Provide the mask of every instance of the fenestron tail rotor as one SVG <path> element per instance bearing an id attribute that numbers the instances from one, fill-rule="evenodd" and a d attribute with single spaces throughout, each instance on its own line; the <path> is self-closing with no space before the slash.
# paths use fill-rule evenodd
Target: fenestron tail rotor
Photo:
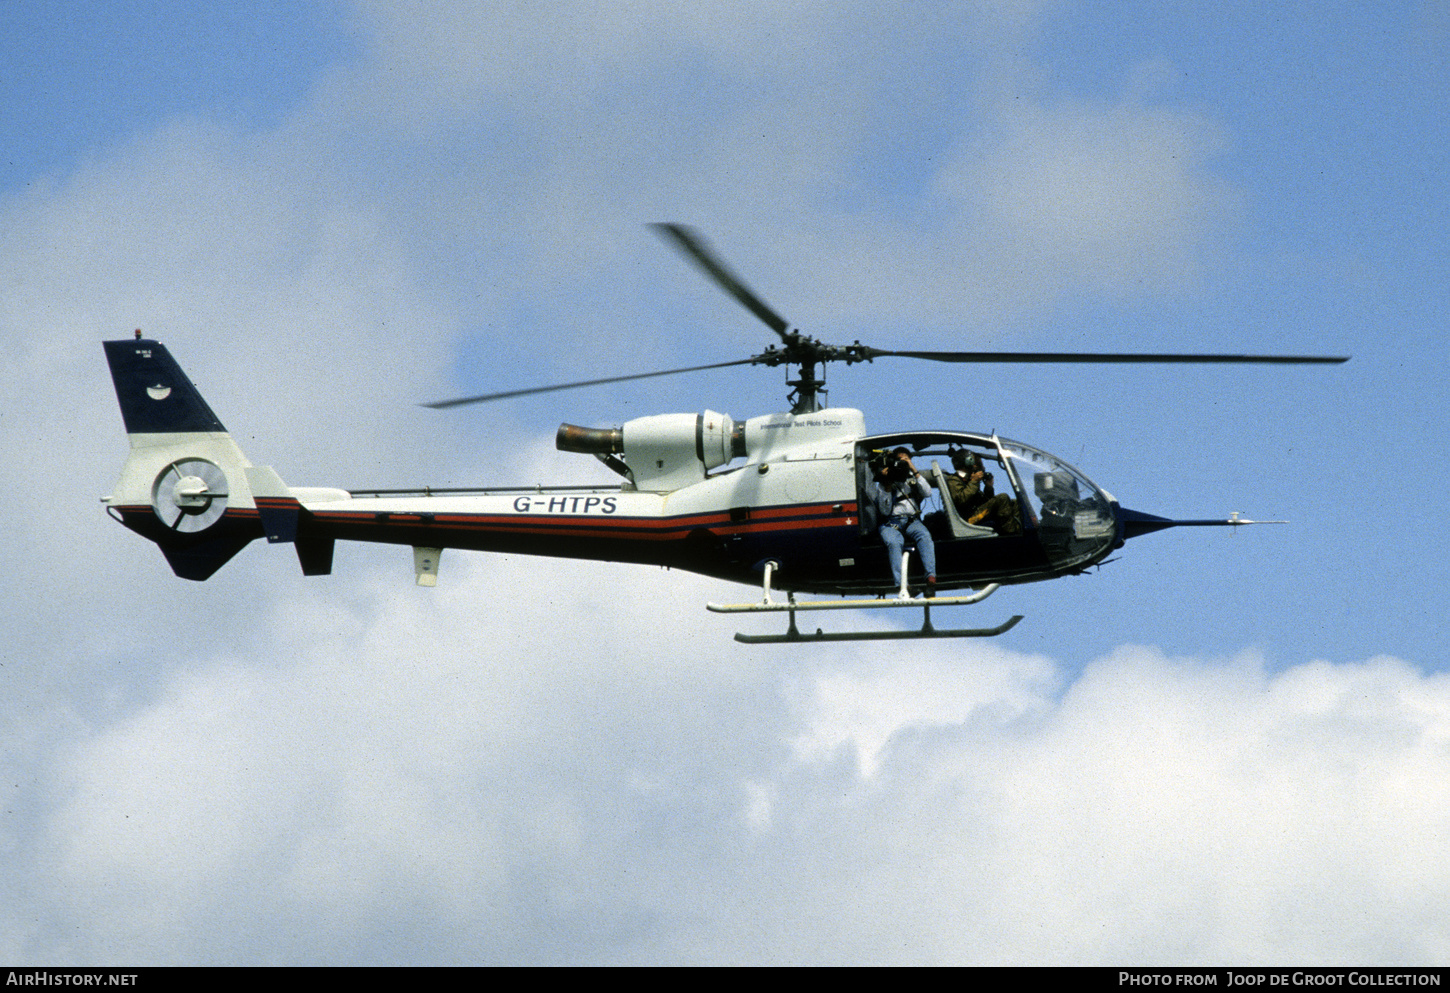
<path id="1" fill-rule="evenodd" d="M 157 477 L 152 488 L 152 506 L 157 518 L 171 530 L 188 534 L 203 531 L 222 518 L 225 511 L 229 494 L 226 476 L 223 470 L 213 462 L 198 458 L 186 458 L 169 464 Z"/>
<path id="2" fill-rule="evenodd" d="M 897 357 L 956 364 L 1221 364 L 1292 365 L 1346 363 L 1348 356 L 1231 354 L 1225 353 L 1130 353 L 979 351 L 937 351 L 881 349 L 855 342 L 845 346 L 832 345 L 801 333 L 750 289 L 693 229 L 674 223 L 658 223 L 650 226 L 698 267 L 706 275 L 777 334 L 782 343 L 749 358 L 702 365 L 476 395 L 423 404 L 436 409 L 598 385 L 742 365 L 797 366 L 799 377 L 790 381 L 792 412 L 803 413 L 821 409 L 825 382 L 816 375 L 816 364 L 870 362 L 877 358 Z"/>

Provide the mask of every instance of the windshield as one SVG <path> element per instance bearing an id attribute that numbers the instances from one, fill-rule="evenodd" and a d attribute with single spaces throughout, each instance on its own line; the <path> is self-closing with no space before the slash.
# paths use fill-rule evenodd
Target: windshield
<path id="1" fill-rule="evenodd" d="M 1051 454 L 1018 442 L 999 439 L 999 450 L 1004 457 L 1003 461 L 1050 557 L 1063 560 L 1057 564 L 1088 559 L 1110 547 L 1116 539 L 1116 521 L 1109 497 L 1076 469 Z"/>

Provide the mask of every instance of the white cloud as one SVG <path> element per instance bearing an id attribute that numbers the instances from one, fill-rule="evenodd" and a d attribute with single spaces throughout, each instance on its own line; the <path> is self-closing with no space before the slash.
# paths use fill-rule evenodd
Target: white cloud
<path id="1" fill-rule="evenodd" d="M 719 666 L 722 638 L 684 617 L 657 614 L 678 595 L 672 582 L 654 582 L 655 605 L 577 593 L 577 584 L 607 591 L 627 568 L 542 562 L 528 569 L 460 555 L 446 557 L 444 586 L 434 593 L 413 588 L 403 550 L 394 576 L 352 576 L 370 591 L 365 603 L 340 616 L 333 591 L 304 594 L 274 607 L 271 636 L 244 661 L 222 647 L 202 648 L 151 704 L 79 745 L 56 777 L 61 797 L 52 822 L 56 898 L 69 913 L 97 924 L 94 944 L 76 948 L 87 959 L 138 950 L 166 961 L 193 961 L 212 939 L 177 922 L 215 920 L 238 901 L 254 908 L 259 918 L 213 954 L 271 958 L 273 943 L 293 954 L 337 955 L 327 942 L 308 952 L 266 922 L 283 913 L 311 922 L 384 919 L 406 932 L 420 926 L 411 913 L 441 917 L 450 928 L 488 930 L 478 955 L 497 955 L 514 923 L 508 912 L 533 878 L 551 905 L 573 889 L 585 903 L 607 905 L 610 895 L 590 871 L 633 853 L 638 822 L 695 791 L 694 778 L 733 780 L 729 757 L 751 739 L 723 744 L 722 698 L 758 665 Z M 735 796 L 706 804 L 729 811 Z M 521 584 L 547 592 L 518 594 Z"/>
<path id="2" fill-rule="evenodd" d="M 945 177 L 944 190 L 968 203 L 981 202 L 987 214 L 989 238 L 1035 273 L 1053 273 L 1066 284 L 1080 282 L 1100 288 L 1141 288 L 1146 279 L 1155 288 L 1182 288 L 1203 248 L 1232 214 L 1234 200 L 1230 189 L 1205 167 L 1221 141 L 1208 123 L 1181 112 L 1125 103 L 1114 106 L 1030 106 L 1012 113 L 988 147 L 974 147 L 958 176 Z"/>
<path id="3" fill-rule="evenodd" d="M 83 960 L 142 948 L 146 960 L 411 960 L 405 948 L 426 928 L 473 939 L 431 950 L 446 961 L 1224 962 L 1431 962 L 1443 959 L 1450 771 L 1450 682 L 1391 659 L 1298 666 L 1271 677 L 1252 656 L 1199 662 L 1132 648 L 1093 663 L 1065 688 L 1053 662 L 987 645 L 910 645 L 897 652 L 801 649 L 795 659 L 735 647 L 698 608 L 710 583 L 636 568 L 454 557 L 438 591 L 411 589 L 403 561 L 392 576 L 350 576 L 370 590 L 362 608 L 339 618 L 330 593 L 308 595 L 277 616 L 272 648 L 249 661 L 214 653 L 174 678 L 156 701 L 85 741 L 57 773 L 70 790 L 48 825 L 63 922 L 84 923 Z M 234 900 L 257 916 L 219 948 L 200 922 L 221 920 Z M 390 929 L 398 946 L 366 951 L 331 930 Z M 551 597 L 510 595 L 516 588 L 571 589 L 569 606 Z M 318 939 L 308 945 L 271 930 L 278 919 Z M 633 605 L 608 592 L 623 580 L 635 594 Z"/>
<path id="4" fill-rule="evenodd" d="M 807 731 L 794 741 L 794 752 L 800 760 L 834 756 L 843 746 L 852 749 L 864 777 L 876 776 L 897 732 L 905 729 L 916 733 L 981 721 L 1010 722 L 1046 706 L 1058 675 L 1048 659 L 982 649 L 959 653 L 933 646 L 913 645 L 891 652 L 892 667 L 871 667 L 867 672 L 829 671 L 801 681 L 799 706 L 807 720 Z"/>
<path id="5" fill-rule="evenodd" d="M 1389 659 L 1351 665 L 1310 664 L 1270 677 L 1252 657 L 1208 662 L 1169 659 L 1150 649 L 1125 649 L 1088 667 L 1060 698 L 1023 711 L 1017 700 L 1003 700 L 1002 721 L 965 720 L 947 729 L 931 719 L 899 722 L 875 777 L 859 787 L 883 816 L 875 836 L 854 852 L 870 873 L 903 874 L 914 897 L 928 902 L 923 918 L 938 919 L 930 945 L 943 960 L 1022 963 L 1209 962 L 1270 963 L 1434 962 L 1443 957 L 1449 935 L 1435 920 L 1443 913 L 1446 777 L 1450 682 Z M 842 732 L 878 740 L 897 702 L 869 690 L 855 700 L 863 715 Z M 906 845 L 871 862 L 866 851 L 895 829 Z M 825 682 L 816 699 L 844 711 Z M 899 813 L 892 807 L 904 796 L 916 802 Z"/>

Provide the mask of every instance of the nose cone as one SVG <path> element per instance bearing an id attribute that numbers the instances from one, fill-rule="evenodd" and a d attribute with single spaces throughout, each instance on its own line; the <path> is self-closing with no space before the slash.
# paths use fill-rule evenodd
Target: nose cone
<path id="1" fill-rule="evenodd" d="M 1128 539 L 1168 528 L 1179 527 L 1236 527 L 1259 523 L 1288 523 L 1284 521 L 1255 521 L 1242 518 L 1236 513 L 1228 518 L 1210 519 L 1172 519 L 1124 508 L 1114 504 L 1114 512 L 1117 518 L 1119 535 L 1119 546 Z"/>
<path id="2" fill-rule="evenodd" d="M 1114 505 L 1117 519 L 1120 539 L 1119 544 L 1129 539 L 1189 522 L 1182 522 Z"/>

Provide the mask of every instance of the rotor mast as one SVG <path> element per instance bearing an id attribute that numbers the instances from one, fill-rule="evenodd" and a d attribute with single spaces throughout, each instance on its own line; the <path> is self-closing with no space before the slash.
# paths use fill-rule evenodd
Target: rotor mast
<path id="1" fill-rule="evenodd" d="M 771 366 L 784 365 L 798 367 L 797 379 L 787 378 L 787 385 L 792 388 L 786 399 L 791 405 L 791 414 L 803 414 L 816 412 L 826 407 L 825 365 L 833 360 L 849 364 L 871 360 L 870 350 L 858 341 L 849 346 L 837 346 L 828 344 L 793 329 L 782 334 L 784 347 L 771 346 L 750 360 L 754 364 Z M 816 368 L 821 366 L 821 374 L 817 377 Z"/>
<path id="2" fill-rule="evenodd" d="M 824 378 L 815 378 L 815 363 L 809 360 L 800 366 L 799 378 L 795 380 L 787 380 L 787 385 L 793 387 L 792 392 L 786 398 L 792 403 L 791 414 L 802 414 L 813 413 L 824 408 L 824 398 L 826 394 Z"/>
<path id="3" fill-rule="evenodd" d="M 824 408 L 826 392 L 824 374 L 823 344 L 794 330 L 785 335 L 786 345 L 782 350 L 770 345 L 765 352 L 752 358 L 752 363 L 770 366 L 787 365 L 786 385 L 792 389 L 786 398 L 794 415 L 813 413 Z M 797 378 L 791 380 L 789 368 L 792 364 L 799 369 Z M 815 374 L 818 362 L 822 365 L 820 378 Z"/>

